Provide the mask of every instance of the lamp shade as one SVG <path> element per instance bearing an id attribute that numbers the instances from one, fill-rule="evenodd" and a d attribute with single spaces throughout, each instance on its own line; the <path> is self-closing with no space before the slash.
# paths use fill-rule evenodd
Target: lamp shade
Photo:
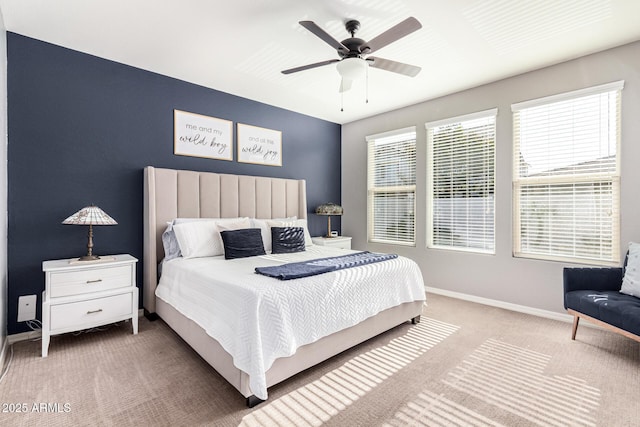
<path id="1" fill-rule="evenodd" d="M 116 221 L 97 206 L 92 205 L 83 208 L 77 212 L 65 219 L 61 224 L 72 225 L 117 225 Z"/>
<path id="2" fill-rule="evenodd" d="M 343 213 L 343 209 L 341 206 L 334 203 L 326 203 L 320 205 L 316 208 L 315 213 L 318 215 L 342 215 Z"/>
<path id="3" fill-rule="evenodd" d="M 92 225 L 117 225 L 116 221 L 97 206 L 91 205 L 81 209 L 77 212 L 65 219 L 61 224 L 72 225 L 88 225 L 89 227 L 88 235 L 87 254 L 79 258 L 79 261 L 95 261 L 101 258 L 93 254 L 93 234 Z"/>

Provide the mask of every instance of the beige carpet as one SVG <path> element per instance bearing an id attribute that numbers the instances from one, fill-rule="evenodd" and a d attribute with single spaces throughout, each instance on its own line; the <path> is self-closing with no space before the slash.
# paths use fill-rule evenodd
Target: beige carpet
<path id="1" fill-rule="evenodd" d="M 610 332 L 581 326 L 576 341 L 569 340 L 572 325 L 430 294 L 420 325 L 405 324 L 270 389 L 270 400 L 252 409 L 246 408 L 242 397 L 188 347 L 161 321 L 151 322 L 141 318 L 139 335 L 133 337 L 128 322 L 101 332 L 52 337 L 48 358 L 40 358 L 40 342 L 16 342 L 11 369 L 0 385 L 0 425 L 69 426 L 75 425 L 198 426 L 321 426 L 629 426 L 640 425 L 640 344 Z"/>

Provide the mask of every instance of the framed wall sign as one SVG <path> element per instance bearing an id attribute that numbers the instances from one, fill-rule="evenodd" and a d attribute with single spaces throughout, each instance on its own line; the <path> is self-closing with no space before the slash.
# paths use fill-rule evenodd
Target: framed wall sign
<path id="1" fill-rule="evenodd" d="M 273 166 L 282 166 L 282 133 L 279 131 L 237 123 L 237 149 L 238 153 L 237 157 L 239 162 L 259 164 Z"/>
<path id="2" fill-rule="evenodd" d="M 233 159 L 233 123 L 230 121 L 174 109 L 174 154 L 232 161 Z"/>

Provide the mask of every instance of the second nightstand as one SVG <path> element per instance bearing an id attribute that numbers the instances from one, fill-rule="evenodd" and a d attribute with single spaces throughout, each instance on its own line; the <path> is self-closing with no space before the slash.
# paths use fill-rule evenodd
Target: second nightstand
<path id="1" fill-rule="evenodd" d="M 138 333 L 138 289 L 136 285 L 136 267 L 137 259 L 129 255 L 116 255 L 97 262 L 79 262 L 67 259 L 63 260 L 44 261 L 42 267 L 45 274 L 45 288 L 42 301 L 42 357 L 47 357 L 50 336 L 94 327 L 131 318 L 134 335 Z"/>
<path id="2" fill-rule="evenodd" d="M 351 242 L 352 238 L 344 236 L 340 236 L 331 238 L 323 237 L 311 237 L 314 244 L 322 246 L 327 246 L 345 249 L 351 249 Z"/>

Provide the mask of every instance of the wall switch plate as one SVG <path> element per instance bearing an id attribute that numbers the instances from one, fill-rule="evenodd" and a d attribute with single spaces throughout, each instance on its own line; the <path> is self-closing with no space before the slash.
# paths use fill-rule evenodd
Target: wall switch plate
<path id="1" fill-rule="evenodd" d="M 37 295 L 28 295 L 26 296 L 20 296 L 18 300 L 18 312 L 17 321 L 20 322 L 36 319 L 36 313 Z"/>

